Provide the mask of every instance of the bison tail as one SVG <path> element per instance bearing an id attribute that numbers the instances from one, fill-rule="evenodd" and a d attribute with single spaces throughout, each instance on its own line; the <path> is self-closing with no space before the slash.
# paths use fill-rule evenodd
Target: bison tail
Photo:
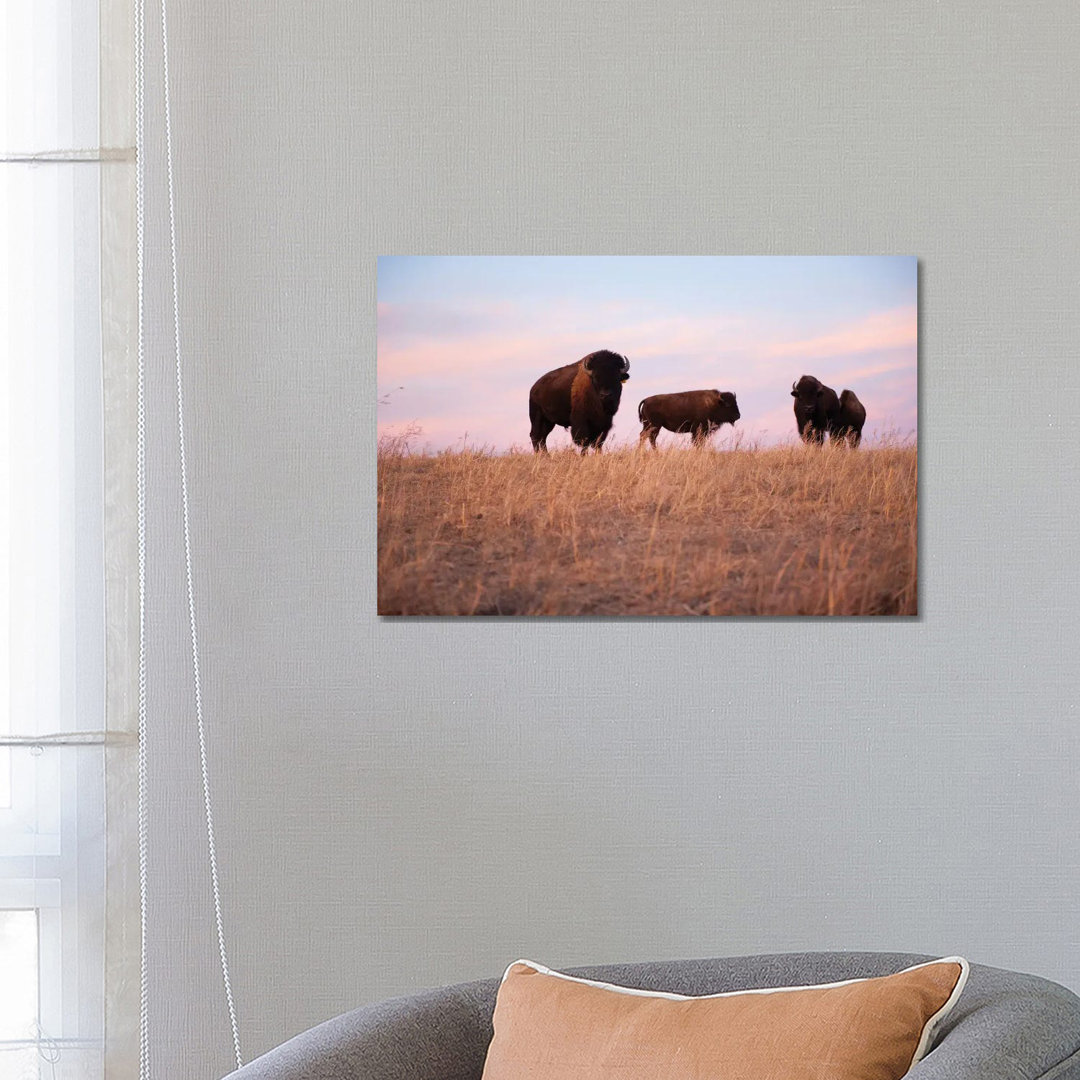
<path id="1" fill-rule="evenodd" d="M 644 423 L 643 409 L 644 403 L 643 399 L 639 404 L 637 412 L 638 412 L 638 416 L 639 422 Z"/>

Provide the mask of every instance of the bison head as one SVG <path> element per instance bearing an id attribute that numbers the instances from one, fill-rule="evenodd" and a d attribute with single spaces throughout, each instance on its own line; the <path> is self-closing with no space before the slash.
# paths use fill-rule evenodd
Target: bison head
<path id="1" fill-rule="evenodd" d="M 602 350 L 590 354 L 582 359 L 583 370 L 587 373 L 606 413 L 612 417 L 619 407 L 623 383 L 629 379 L 629 362 L 625 356 L 606 350 Z"/>
<path id="2" fill-rule="evenodd" d="M 737 404 L 736 395 L 732 392 L 725 392 L 713 391 L 717 394 L 718 400 L 718 407 L 717 412 L 721 421 L 733 424 L 740 419 L 741 414 Z"/>
<path id="3" fill-rule="evenodd" d="M 815 377 L 804 375 L 792 386 L 791 396 L 795 397 L 799 403 L 812 407 L 823 392 L 823 386 Z"/>

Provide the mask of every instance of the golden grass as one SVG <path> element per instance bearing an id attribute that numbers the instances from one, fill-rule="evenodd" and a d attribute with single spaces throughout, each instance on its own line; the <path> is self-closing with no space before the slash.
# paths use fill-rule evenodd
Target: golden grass
<path id="1" fill-rule="evenodd" d="M 411 455 L 400 444 L 382 443 L 378 463 L 378 611 L 388 615 L 916 615 L 917 464 L 914 444 L 895 443 L 856 450 L 795 444 L 768 448 L 621 450 L 581 458 L 576 452 L 493 454 L 468 450 L 431 456 Z"/>

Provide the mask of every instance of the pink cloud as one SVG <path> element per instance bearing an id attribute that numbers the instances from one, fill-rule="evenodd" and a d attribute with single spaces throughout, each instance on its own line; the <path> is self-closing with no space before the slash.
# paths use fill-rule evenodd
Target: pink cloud
<path id="1" fill-rule="evenodd" d="M 794 356 L 811 359 L 897 348 L 904 346 L 917 346 L 917 311 L 914 305 L 870 315 L 850 325 L 839 328 L 827 334 L 803 340 L 779 342 L 771 348 L 769 355 L 777 357 Z"/>
<path id="2" fill-rule="evenodd" d="M 914 354 L 914 346 L 895 359 L 878 363 L 845 368 L 838 372 L 835 378 L 839 381 L 846 380 L 850 382 L 898 373 L 913 371 L 915 365 Z"/>
<path id="3" fill-rule="evenodd" d="M 625 319 L 594 320 L 588 327 L 575 326 L 571 312 L 560 318 L 557 313 L 533 334 L 509 333 L 504 329 L 478 329 L 468 336 L 401 334 L 380 322 L 378 361 L 380 379 L 395 380 L 444 372 L 480 374 L 491 369 L 535 363 L 537 376 L 554 366 L 571 362 L 595 348 L 611 348 L 626 354 L 632 361 L 671 355 L 715 357 L 746 347 L 753 340 L 739 320 L 720 317 L 698 320 L 665 318 L 626 323 Z"/>

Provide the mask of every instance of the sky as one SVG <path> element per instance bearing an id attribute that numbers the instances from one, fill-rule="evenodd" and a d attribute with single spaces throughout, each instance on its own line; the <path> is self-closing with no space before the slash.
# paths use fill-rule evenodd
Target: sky
<path id="1" fill-rule="evenodd" d="M 627 355 L 631 371 L 608 444 L 637 442 L 637 402 L 652 394 L 706 388 L 735 392 L 742 415 L 734 430 L 764 445 L 796 438 L 791 385 L 803 374 L 811 374 L 836 390 L 853 389 L 868 411 L 864 440 L 887 434 L 914 435 L 917 428 L 917 264 L 914 256 L 548 257 L 383 256 L 378 259 L 378 429 L 380 436 L 419 426 L 414 448 L 434 451 L 466 445 L 499 451 L 529 448 L 528 390 L 541 374 L 602 348 Z M 566 429 L 556 428 L 547 442 L 551 449 L 571 445 Z M 730 441 L 732 429 L 726 425 L 713 441 L 720 446 Z M 686 442 L 689 438 L 664 432 L 659 444 Z"/>

